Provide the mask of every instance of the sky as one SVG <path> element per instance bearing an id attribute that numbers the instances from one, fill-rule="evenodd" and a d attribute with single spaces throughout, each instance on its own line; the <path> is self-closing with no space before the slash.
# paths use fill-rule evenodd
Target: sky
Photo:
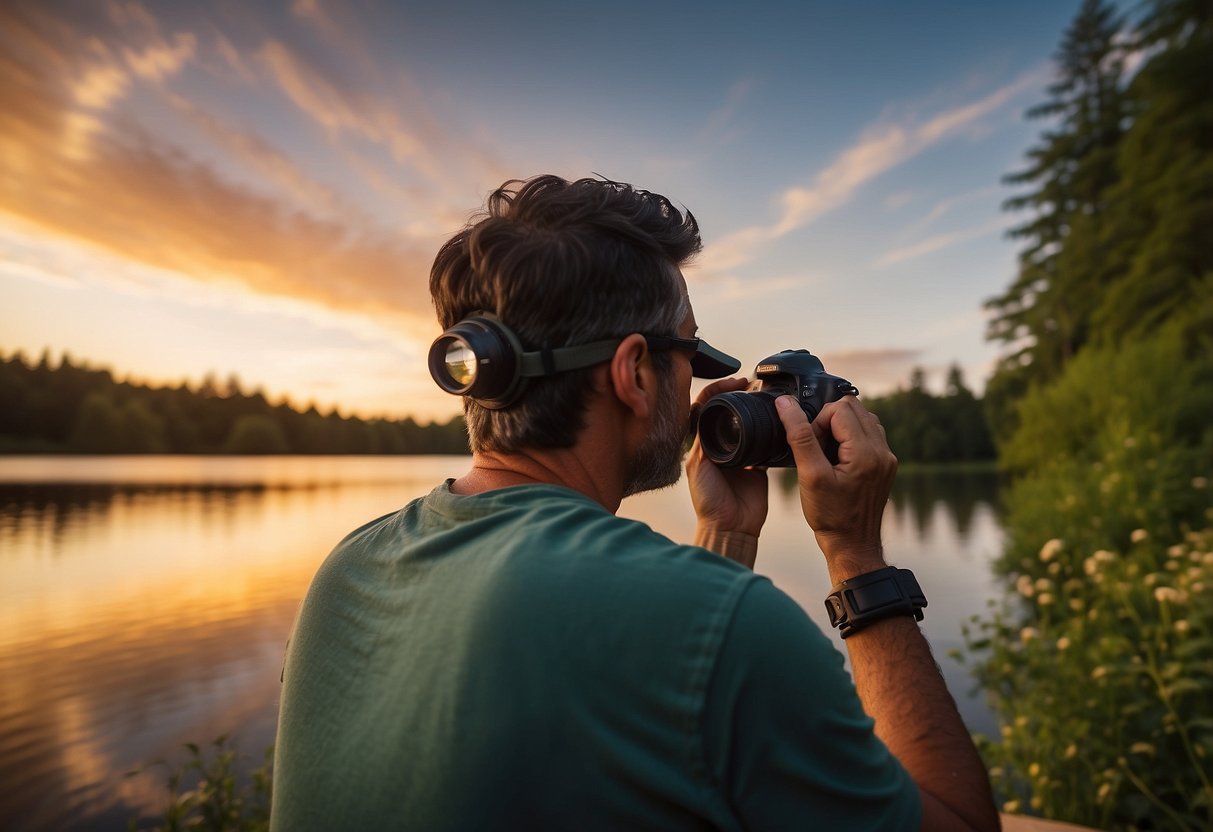
<path id="1" fill-rule="evenodd" d="M 1043 126 L 1022 114 L 1045 97 L 1054 53 L 1078 0 L 1022 0 L 1016 3 L 928 2 L 467 2 L 55 2 L 0 3 L 0 353 L 69 355 L 133 379 L 157 383 L 238 375 L 244 389 L 354 414 L 445 419 L 459 411 L 459 400 L 439 391 L 426 372 L 425 355 L 438 330 L 426 286 L 433 255 L 503 181 L 551 172 L 573 179 L 596 174 L 663 194 L 696 214 L 706 249 L 685 273 L 701 336 L 751 367 L 781 349 L 808 348 L 870 396 L 888 393 L 921 367 L 934 390 L 954 362 L 979 391 L 1000 350 L 986 339 L 984 301 L 1007 287 L 1015 272 L 1017 245 L 1004 232 L 1025 218 L 999 208 L 1012 193 L 1000 179 L 1019 167 Z"/>

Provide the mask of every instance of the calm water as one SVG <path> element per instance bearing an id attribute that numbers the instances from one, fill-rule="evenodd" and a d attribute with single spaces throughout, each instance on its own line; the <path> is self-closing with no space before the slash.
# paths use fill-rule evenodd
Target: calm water
<path id="1" fill-rule="evenodd" d="M 166 770 L 154 760 L 183 761 L 182 743 L 231 735 L 254 764 L 273 739 L 283 649 L 296 608 L 316 568 L 334 544 L 355 526 L 394 509 L 468 467 L 467 457 L 129 458 L 7 458 L 0 458 L 0 829 L 126 829 L 127 818 L 161 811 Z M 992 474 L 901 475 L 885 518 L 886 552 L 893 563 L 914 568 L 930 600 L 924 627 L 971 729 L 990 732 L 995 725 L 965 674 L 945 653 L 961 644 L 959 625 L 999 591 L 988 565 L 1002 543 L 994 507 L 997 483 Z M 828 633 L 822 598 L 828 589 L 826 570 L 788 481 L 773 477 L 771 513 L 761 544 L 757 568 L 797 600 Z M 620 514 L 639 519 L 675 539 L 690 540 L 695 522 L 684 485 L 627 500 Z"/>

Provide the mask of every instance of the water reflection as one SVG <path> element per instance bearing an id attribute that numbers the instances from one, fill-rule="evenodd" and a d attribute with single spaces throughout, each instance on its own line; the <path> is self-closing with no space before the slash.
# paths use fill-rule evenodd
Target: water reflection
<path id="1" fill-rule="evenodd" d="M 997 516 L 1001 508 L 998 500 L 1000 476 L 996 471 L 980 469 L 912 469 L 897 473 L 890 499 L 893 518 L 902 526 L 911 526 L 921 541 L 928 539 L 941 519 L 955 534 L 959 541 L 967 543 L 972 535 L 975 517 L 981 510 L 993 510 Z M 781 469 L 773 477 L 784 498 L 796 497 L 797 485 L 795 469 Z"/>
<path id="2" fill-rule="evenodd" d="M 181 761 L 181 744 L 231 733 L 255 765 L 273 736 L 283 648 L 299 600 L 321 559 L 348 530 L 398 507 L 467 468 L 467 458 L 246 459 L 0 460 L 0 827 L 7 829 L 125 829 L 128 816 L 162 809 L 165 770 L 152 767 L 129 779 L 123 773 L 161 758 Z M 958 640 L 958 621 L 991 592 L 987 562 L 1001 541 L 992 504 L 996 483 L 901 476 L 886 518 L 889 558 L 914 567 L 932 597 L 926 624 L 938 656 Z M 800 516 L 796 496 L 778 478 L 758 566 L 824 626 L 824 565 Z M 643 520 L 674 539 L 689 540 L 695 524 L 684 486 L 627 500 L 621 513 Z M 987 718 L 978 700 L 961 704 L 971 726 Z M 968 688 L 967 679 L 948 677 L 955 693 Z"/>
<path id="3" fill-rule="evenodd" d="M 926 470 L 899 473 L 890 499 L 897 518 L 911 520 L 921 540 L 928 537 L 934 524 L 939 522 L 942 513 L 953 526 L 958 539 L 964 543 L 971 539 L 976 513 L 989 509 L 998 512 L 998 475 L 991 471 L 954 471 Z"/>

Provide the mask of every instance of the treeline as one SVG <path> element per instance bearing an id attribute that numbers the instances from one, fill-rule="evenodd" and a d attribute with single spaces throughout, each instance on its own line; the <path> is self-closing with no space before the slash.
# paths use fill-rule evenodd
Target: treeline
<path id="1" fill-rule="evenodd" d="M 1103 829 L 1213 829 L 1213 535 L 1213 130 L 1213 5 L 1206 0 L 1154 0 L 1133 8 L 1134 20 L 1102 0 L 1085 0 L 1062 40 L 1047 99 L 1026 115 L 1050 120 L 1020 171 L 1006 179 L 1022 191 L 1005 205 L 1028 216 L 1012 233 L 1023 242 L 1017 276 L 1004 293 L 990 301 L 991 337 L 1008 345 L 1006 357 L 986 386 L 985 402 L 999 442 L 999 462 L 1016 477 L 1004 500 L 1007 547 L 999 563 L 1016 599 L 980 626 L 982 636 L 970 642 L 985 657 L 976 669 L 1005 725 L 984 750 L 1006 811 L 1027 811 Z"/>
<path id="2" fill-rule="evenodd" d="M 244 393 L 235 379 L 220 387 L 211 377 L 194 387 L 184 384 L 156 387 L 115 380 L 110 370 L 78 364 L 65 354 L 56 365 L 47 352 L 35 363 L 18 353 L 0 359 L 0 453 L 152 454 L 468 454 L 467 436 L 461 416 L 442 424 L 421 425 L 412 419 L 363 419 L 341 416 L 336 410 L 323 414 L 313 406 L 301 411 L 286 402 L 271 404 L 260 391 Z"/>
<path id="3" fill-rule="evenodd" d="M 920 368 L 913 371 L 908 387 L 885 396 L 865 400 L 865 405 L 879 416 L 887 434 L 889 444 L 901 463 L 943 463 L 991 461 L 995 458 L 995 449 L 987 423 L 982 403 L 965 384 L 962 372 L 958 366 L 952 366 L 947 374 L 943 395 L 934 395 L 926 389 L 924 372 Z"/>
<path id="4" fill-rule="evenodd" d="M 985 398 L 1004 466 L 1020 477 L 1018 506 L 1033 502 L 1033 511 L 1047 511 L 1055 497 L 1085 507 L 1086 519 L 1070 535 L 1092 549 L 1123 546 L 1136 528 L 1160 537 L 1175 537 L 1203 519 L 1208 497 L 1191 493 L 1190 480 L 1208 476 L 1213 468 L 1213 142 L 1213 6 L 1206 0 L 1151 0 L 1131 22 L 1105 0 L 1086 0 L 1062 40 L 1047 100 L 1028 111 L 1028 117 L 1052 119 L 1037 145 L 1028 150 L 1026 168 L 1008 176 L 1006 182 L 1026 190 L 1005 204 L 1029 217 L 1011 233 L 1024 242 L 1017 276 L 1005 292 L 988 303 L 993 315 L 990 336 L 1010 348 L 986 388 Z M 1102 479 L 1111 465 L 1142 467 L 1121 472 L 1121 484 L 1138 472 L 1148 489 L 1130 496 L 1108 486 L 1084 502 L 1090 478 Z M 1011 528 L 1014 553 L 1021 557 L 1038 551 L 1038 523 Z M 1094 496 L 1117 493 L 1110 503 Z"/>

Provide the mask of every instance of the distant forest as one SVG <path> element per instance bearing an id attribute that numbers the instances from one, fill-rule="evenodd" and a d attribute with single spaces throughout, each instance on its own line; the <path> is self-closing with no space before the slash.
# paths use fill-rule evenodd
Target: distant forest
<path id="1" fill-rule="evenodd" d="M 942 395 L 935 395 L 926 390 L 924 370 L 918 368 L 913 371 L 907 388 L 901 388 L 889 395 L 865 399 L 864 405 L 878 416 L 886 431 L 889 444 L 901 463 L 920 463 L 924 464 L 991 461 L 996 459 L 996 447 L 989 428 L 983 403 L 966 385 L 960 368 L 954 365 L 949 369 Z"/>
<path id="2" fill-rule="evenodd" d="M 313 406 L 301 411 L 286 402 L 271 404 L 260 391 L 242 392 L 236 378 L 221 386 L 210 377 L 194 387 L 185 384 L 157 387 L 116 380 L 111 371 L 78 364 L 65 354 L 56 365 L 47 352 L 35 364 L 18 353 L 0 359 L 0 453 L 167 454 L 465 454 L 469 452 L 463 418 L 457 417 L 444 424 L 421 425 L 412 419 L 363 419 L 341 416 L 336 410 L 323 414 Z"/>
<path id="3" fill-rule="evenodd" d="M 157 387 L 116 380 L 110 370 L 77 363 L 65 354 L 56 364 L 47 352 L 35 363 L 18 353 L 0 360 L 0 453 L 168 454 L 467 454 L 468 446 L 463 417 L 423 426 L 412 419 L 362 419 L 320 412 L 313 406 L 301 411 L 286 402 L 271 404 L 260 391 L 243 392 L 238 378 L 221 385 L 210 377 L 198 384 Z M 926 391 L 921 369 L 913 373 L 908 388 L 866 402 L 883 420 L 892 446 L 903 463 L 937 463 L 992 460 L 995 454 L 980 402 L 965 385 L 958 368 L 950 370 L 943 396 Z"/>

